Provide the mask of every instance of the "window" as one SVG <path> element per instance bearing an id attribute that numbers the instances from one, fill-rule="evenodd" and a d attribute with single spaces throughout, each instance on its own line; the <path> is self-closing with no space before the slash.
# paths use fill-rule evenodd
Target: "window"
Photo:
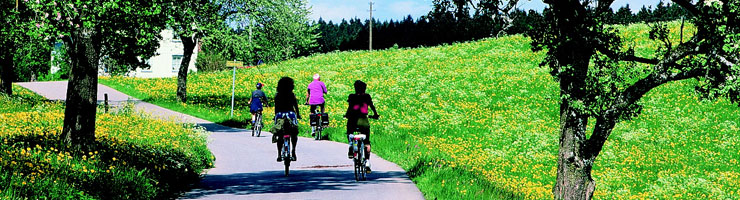
<path id="1" fill-rule="evenodd" d="M 180 65 L 182 61 L 183 55 L 173 55 L 172 58 L 172 70 L 173 72 L 177 72 L 179 69 Z"/>

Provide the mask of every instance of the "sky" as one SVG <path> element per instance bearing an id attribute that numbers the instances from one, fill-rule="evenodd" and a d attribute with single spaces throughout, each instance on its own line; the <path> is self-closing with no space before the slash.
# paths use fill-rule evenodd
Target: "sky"
<path id="1" fill-rule="evenodd" d="M 369 4 L 370 0 L 308 0 L 308 4 L 311 8 L 312 13 L 310 17 L 312 21 L 321 18 L 325 21 L 341 22 L 342 19 L 350 19 L 356 17 L 362 19 L 369 19 Z M 401 20 L 410 14 L 415 19 L 426 14 L 432 9 L 432 0 L 373 0 L 373 17 L 380 21 L 385 21 L 393 19 L 394 21 Z M 644 6 L 656 5 L 661 0 L 615 0 L 612 6 L 614 10 L 628 3 L 631 9 L 635 12 Z M 519 8 L 528 10 L 533 9 L 541 11 L 546 5 L 540 0 L 519 0 Z"/>

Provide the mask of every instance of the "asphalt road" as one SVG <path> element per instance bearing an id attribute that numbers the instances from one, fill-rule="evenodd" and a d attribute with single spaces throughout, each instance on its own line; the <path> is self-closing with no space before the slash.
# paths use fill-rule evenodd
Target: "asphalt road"
<path id="1" fill-rule="evenodd" d="M 282 162 L 276 162 L 277 152 L 276 145 L 270 142 L 270 133 L 263 132 L 261 137 L 251 137 L 251 130 L 237 129 L 223 126 L 201 119 L 173 111 L 135 99 L 103 85 L 98 85 L 98 102 L 102 103 L 103 95 L 107 92 L 110 104 L 114 106 L 122 102 L 134 102 L 139 110 L 150 113 L 156 117 L 187 123 L 195 123 L 204 127 L 210 132 L 208 147 L 216 157 L 215 167 L 206 172 L 197 188 L 182 195 L 181 199 L 401 199 L 405 200 L 423 199 L 423 195 L 402 169 L 395 164 L 384 160 L 376 155 L 371 156 L 372 167 L 373 171 L 365 181 L 355 182 L 351 160 L 346 157 L 347 144 L 328 141 L 318 141 L 308 138 L 299 138 L 297 146 L 297 161 L 291 163 L 291 175 L 285 178 Z M 43 82 L 16 83 L 51 100 L 64 100 L 66 96 L 67 81 Z"/>

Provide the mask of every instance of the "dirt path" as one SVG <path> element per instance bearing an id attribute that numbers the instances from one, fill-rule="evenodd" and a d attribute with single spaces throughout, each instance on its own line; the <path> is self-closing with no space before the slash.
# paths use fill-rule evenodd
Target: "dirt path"
<path id="1" fill-rule="evenodd" d="M 384 160 L 372 154 L 373 173 L 368 174 L 368 181 L 355 182 L 351 160 L 346 158 L 347 144 L 328 141 L 317 141 L 307 138 L 299 138 L 297 146 L 297 161 L 292 163 L 290 177 L 283 177 L 283 163 L 276 162 L 277 152 L 275 145 L 270 142 L 271 133 L 263 133 L 261 137 L 251 137 L 251 130 L 238 129 L 223 126 L 201 119 L 173 111 L 148 103 L 139 101 L 106 86 L 98 85 L 98 101 L 102 102 L 104 93 L 108 94 L 109 102 L 114 105 L 128 101 L 136 103 L 136 108 L 159 117 L 185 123 L 195 123 L 204 127 L 210 132 L 208 147 L 216 157 L 215 168 L 209 169 L 197 188 L 182 195 L 182 199 L 405 199 L 423 199 L 423 195 L 402 169 L 395 164 Z M 52 100 L 65 100 L 67 81 L 58 82 L 46 82 L 16 83 Z"/>

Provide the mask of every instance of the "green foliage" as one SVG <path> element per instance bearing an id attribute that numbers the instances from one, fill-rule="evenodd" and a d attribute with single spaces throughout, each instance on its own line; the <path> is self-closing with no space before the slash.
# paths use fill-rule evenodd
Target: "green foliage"
<path id="1" fill-rule="evenodd" d="M 15 49 L 14 60 L 16 77 L 15 81 L 28 81 L 35 80 L 49 73 L 51 56 L 51 46 L 49 42 L 42 39 L 44 38 L 34 37 L 23 37 L 17 44 L 19 48 Z"/>
<path id="2" fill-rule="evenodd" d="M 226 60 L 218 54 L 205 51 L 201 51 L 198 55 L 195 65 L 198 70 L 198 72 L 209 72 L 218 71 L 226 69 Z"/>
<path id="3" fill-rule="evenodd" d="M 0 198 L 21 199 L 151 199 L 173 198 L 197 180 L 201 171 L 212 166 L 214 158 L 206 147 L 206 135 L 203 129 L 145 117 L 133 111 L 130 105 L 110 114 L 99 113 L 96 143 L 91 152 L 80 152 L 71 150 L 66 146 L 60 145 L 59 136 L 61 129 L 64 105 L 59 102 L 48 102 L 41 97 L 23 88 L 15 87 L 15 97 L 0 97 L 0 102 L 4 105 L 0 111 L 0 127 L 4 130 L 0 138 Z"/>
<path id="4" fill-rule="evenodd" d="M 51 47 L 49 39 L 36 30 L 40 24 L 34 24 L 34 20 L 40 18 L 27 6 L 21 2 L 15 10 L 13 1 L 0 2 L 0 7 L 4 8 L 0 13 L 2 20 L 3 25 L 0 31 L 0 44 L 3 48 L 0 55 L 3 61 L 0 65 L 11 65 L 8 69 L 13 71 L 11 77 L 2 77 L 8 81 L 27 81 L 34 80 L 48 73 Z"/>
<path id="5" fill-rule="evenodd" d="M 63 47 L 61 43 L 57 43 L 54 50 L 52 52 L 51 64 L 50 64 L 52 68 L 55 67 L 58 69 L 54 72 L 49 71 L 47 74 L 40 77 L 38 81 L 52 81 L 65 80 L 69 78 L 70 71 L 71 67 L 69 56 L 67 53 L 67 48 Z"/>
<path id="6" fill-rule="evenodd" d="M 225 28 L 204 39 L 203 48 L 213 52 L 217 52 L 227 60 L 240 60 L 249 63 L 257 63 L 260 59 L 264 62 L 279 61 L 298 56 L 309 55 L 317 45 L 315 40 L 319 37 L 316 31 L 317 26 L 309 24 L 307 2 L 306 0 L 243 0 L 239 1 L 221 1 L 222 12 L 227 13 L 226 20 L 228 25 L 235 28 Z"/>
<path id="7" fill-rule="evenodd" d="M 120 65 L 134 68 L 146 66 L 144 61 L 155 54 L 160 38 L 160 32 L 164 27 L 166 18 L 163 12 L 166 1 L 124 1 L 120 0 L 100 2 L 96 1 L 56 1 L 47 0 L 43 1 L 24 1 L 29 8 L 33 9 L 36 15 L 45 17 L 34 19 L 30 21 L 39 25 L 33 29 L 49 38 L 59 38 L 68 46 L 73 46 L 73 42 L 82 42 L 70 40 L 76 35 L 87 35 L 95 40 L 90 45 L 94 45 L 95 52 L 89 52 L 89 56 L 96 56 L 92 59 L 99 61 L 104 57 L 115 61 Z M 72 59 L 81 52 L 69 52 Z"/>

